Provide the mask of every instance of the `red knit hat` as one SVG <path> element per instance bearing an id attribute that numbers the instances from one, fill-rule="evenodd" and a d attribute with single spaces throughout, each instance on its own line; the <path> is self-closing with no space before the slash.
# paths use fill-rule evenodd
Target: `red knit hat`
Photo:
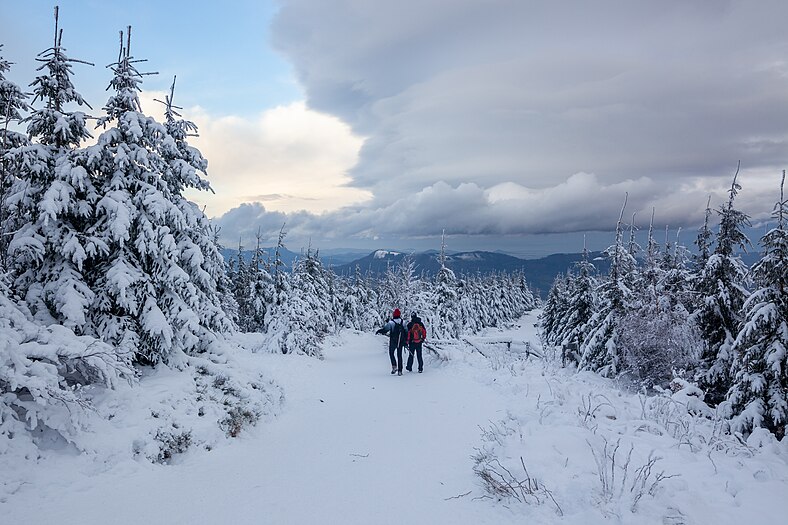
<path id="1" fill-rule="evenodd" d="M 400 310 L 397 308 L 396 308 L 393 313 L 393 318 L 398 319 L 396 318 L 400 318 L 401 314 Z"/>

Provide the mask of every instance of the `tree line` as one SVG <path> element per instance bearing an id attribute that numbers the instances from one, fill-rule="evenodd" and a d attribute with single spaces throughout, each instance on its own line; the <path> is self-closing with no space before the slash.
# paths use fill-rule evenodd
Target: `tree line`
<path id="1" fill-rule="evenodd" d="M 585 250 L 583 259 L 566 275 L 558 276 L 550 291 L 541 316 L 542 335 L 547 344 L 560 347 L 568 359 L 576 361 L 579 370 L 588 370 L 610 377 L 625 377 L 646 387 L 665 387 L 676 377 L 694 382 L 706 392 L 705 400 L 730 420 L 732 429 L 746 434 L 761 426 L 783 437 L 788 413 L 788 237 L 786 229 L 785 171 L 781 179 L 779 197 L 771 214 L 775 225 L 760 240 L 760 259 L 748 269 L 738 254 L 753 247 L 745 232 L 751 218 L 734 205 L 740 189 L 737 170 L 725 201 L 714 211 L 707 202 L 704 225 L 698 230 L 694 252 L 666 237 L 662 246 L 656 241 L 652 219 L 645 248 L 634 242 L 634 217 L 627 236 L 622 210 L 617 224 L 614 243 L 604 253 L 610 265 L 607 275 L 598 275 Z M 714 232 L 711 224 L 714 215 L 719 219 Z"/>
<path id="2" fill-rule="evenodd" d="M 286 235 L 283 228 L 272 254 L 266 254 L 260 249 L 261 241 L 258 235 L 257 246 L 248 262 L 243 256 L 243 247 L 239 246 L 237 255 L 229 264 L 228 273 L 235 309 L 230 313 L 241 330 L 268 334 L 267 345 L 273 350 L 285 353 L 300 352 L 320 356 L 320 342 L 324 337 L 344 329 L 371 331 L 381 326 L 397 307 L 405 313 L 417 312 L 427 325 L 432 339 L 456 339 L 465 334 L 515 321 L 527 311 L 536 307 L 537 302 L 522 272 L 480 274 L 458 277 L 445 263 L 445 246 L 441 250 L 439 272 L 433 277 L 416 274 L 414 262 L 407 258 L 398 264 L 390 266 L 382 277 L 362 273 L 358 265 L 353 276 L 339 276 L 321 263 L 318 250 L 307 249 L 295 262 L 291 272 L 286 271 L 279 255 Z"/>

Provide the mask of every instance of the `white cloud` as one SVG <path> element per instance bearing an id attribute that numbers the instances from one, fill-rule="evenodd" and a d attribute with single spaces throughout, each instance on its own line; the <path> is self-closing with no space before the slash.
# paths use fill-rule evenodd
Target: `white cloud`
<path id="1" fill-rule="evenodd" d="M 366 191 L 345 186 L 350 179 L 346 173 L 357 161 L 363 139 L 353 134 L 348 126 L 335 117 L 308 109 L 302 101 L 276 107 L 253 116 L 213 115 L 198 107 L 185 109 L 182 113 L 199 126 L 199 137 L 191 138 L 190 143 L 200 149 L 209 162 L 209 179 L 216 195 L 192 191 L 189 196 L 201 205 L 206 205 L 208 215 L 220 215 L 242 203 L 264 199 L 269 210 L 290 212 L 300 210 L 320 213 L 367 200 L 370 194 Z M 163 117 L 161 106 L 152 99 L 163 99 L 163 92 L 144 92 L 140 97 L 145 111 L 159 119 Z"/>
<path id="2" fill-rule="evenodd" d="M 505 183 L 486 189 L 474 183 L 451 184 L 444 182 L 435 183 L 411 194 L 401 194 L 391 203 L 378 206 L 352 206 L 318 216 L 310 213 L 287 214 L 268 211 L 262 204 L 245 205 L 231 211 L 217 220 L 226 236 L 225 243 L 234 242 L 239 234 L 245 239 L 251 239 L 259 227 L 265 238 L 274 239 L 282 224 L 287 223 L 288 237 L 296 246 L 305 245 L 311 240 L 335 245 L 338 241 L 437 237 L 445 230 L 448 235 L 506 235 L 519 236 L 532 234 L 607 231 L 613 228 L 626 194 L 628 198 L 626 218 L 630 221 L 633 211 L 638 215 L 636 223 L 643 227 L 648 222 L 652 208 L 656 208 L 656 221 L 658 228 L 684 226 L 701 222 L 709 189 L 701 179 L 677 189 L 646 177 L 606 184 L 593 174 L 577 173 L 553 188 L 530 188 L 514 183 Z M 716 191 L 711 205 L 716 207 L 726 199 L 724 191 Z M 676 189 L 684 196 L 682 200 L 672 199 Z"/>

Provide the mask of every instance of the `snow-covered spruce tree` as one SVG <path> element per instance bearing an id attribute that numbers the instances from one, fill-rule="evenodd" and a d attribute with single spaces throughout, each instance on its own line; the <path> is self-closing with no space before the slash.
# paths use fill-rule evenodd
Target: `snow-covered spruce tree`
<path id="1" fill-rule="evenodd" d="M 97 295 L 91 311 L 91 322 L 97 335 L 114 346 L 134 352 L 137 362 L 148 364 L 163 362 L 177 366 L 184 364 L 186 355 L 210 349 L 218 332 L 230 330 L 233 326 L 222 310 L 216 282 L 224 272 L 224 263 L 214 242 L 215 234 L 200 210 L 179 194 L 184 187 L 206 188 L 198 173 L 205 171 L 205 162 L 196 150 L 185 145 L 185 136 L 194 125 L 170 118 L 167 127 L 142 113 L 138 97 L 142 76 L 137 70 L 130 49 L 130 27 L 125 42 L 122 33 L 118 61 L 110 65 L 114 76 L 109 85 L 113 92 L 105 107 L 106 114 L 98 123 L 106 129 L 95 144 L 84 151 L 84 165 L 95 179 L 101 199 L 97 202 L 96 221 L 90 232 L 99 238 L 104 249 L 95 269 L 93 285 Z M 174 116 L 170 100 L 167 111 Z"/>
<path id="2" fill-rule="evenodd" d="M 261 235 L 259 229 L 256 238 L 256 245 L 255 250 L 249 265 L 251 302 L 248 306 L 248 313 L 246 316 L 249 320 L 246 330 L 263 331 L 265 326 L 266 314 L 269 307 L 273 302 L 274 292 L 274 282 L 270 272 L 268 264 L 264 257 L 266 254 L 262 248 L 261 241 Z"/>
<path id="3" fill-rule="evenodd" d="M 406 304 L 408 294 L 407 289 L 410 286 L 413 275 L 413 265 L 411 260 L 406 257 L 400 264 L 387 263 L 386 271 L 378 287 L 379 297 L 380 297 L 379 312 L 381 318 L 385 320 L 390 318 L 394 309 L 399 308 L 405 316 L 408 311 Z"/>
<path id="4" fill-rule="evenodd" d="M 636 264 L 628 249 L 623 243 L 622 221 L 626 202 L 626 198 L 617 224 L 615 244 L 607 249 L 607 256 L 610 261 L 610 270 L 608 278 L 597 289 L 597 310 L 587 325 L 587 335 L 580 350 L 581 358 L 579 368 L 600 372 L 603 376 L 612 377 L 618 374 L 620 370 L 621 350 L 618 344 L 620 322 L 626 311 L 626 306 L 631 296 L 631 291 L 626 284 L 630 279 L 627 274 Z"/>
<path id="5" fill-rule="evenodd" d="M 218 239 L 219 231 L 197 205 L 183 196 L 183 190 L 190 189 L 213 192 L 207 179 L 207 161 L 198 149 L 189 145 L 188 138 L 198 136 L 198 128 L 193 122 L 183 119 L 177 111 L 181 108 L 173 104 L 175 85 L 174 78 L 169 96 L 165 100 L 165 128 L 168 134 L 163 137 L 161 155 L 166 164 L 161 175 L 167 183 L 176 205 L 183 211 L 188 227 L 183 233 L 187 237 L 178 240 L 187 255 L 199 252 L 203 255 L 202 263 L 199 257 L 183 262 L 188 268 L 193 280 L 203 281 L 207 271 L 209 279 L 200 291 L 209 295 L 213 281 L 220 283 L 226 276 L 226 266 Z M 205 317 L 214 317 L 214 324 L 224 331 L 231 328 L 220 311 L 205 312 Z M 216 306 L 215 298 L 209 297 L 204 303 Z"/>
<path id="6" fill-rule="evenodd" d="M 189 145 L 188 138 L 197 136 L 198 128 L 193 122 L 183 119 L 177 110 L 183 109 L 174 105 L 175 77 L 169 95 L 165 100 L 165 128 L 167 132 L 160 141 L 160 152 L 164 165 L 161 172 L 174 205 L 182 213 L 184 227 L 174 233 L 180 254 L 179 265 L 189 276 L 190 285 L 184 295 L 198 316 L 202 334 L 207 342 L 213 339 L 213 332 L 227 332 L 233 330 L 232 316 L 227 314 L 232 308 L 222 288 L 226 277 L 226 263 L 218 240 L 219 232 L 200 208 L 183 195 L 183 190 L 190 189 L 213 192 L 207 179 L 207 161 L 198 149 Z M 261 263 L 261 254 L 257 252 L 256 260 L 258 269 Z M 254 277 L 263 280 L 258 270 Z M 260 239 L 258 234 L 258 251 Z"/>
<path id="7" fill-rule="evenodd" d="M 0 275 L 0 455 L 13 448 L 19 455 L 35 453 L 32 442 L 23 438 L 29 432 L 51 430 L 67 441 L 75 442 L 87 412 L 82 409 L 88 405 L 81 388 L 90 384 L 113 388 L 120 380 L 133 381 L 135 375 L 128 356 L 116 353 L 113 348 L 91 337 L 74 335 L 84 324 L 84 310 L 91 297 L 81 273 L 87 258 L 84 232 L 94 200 L 90 183 L 85 173 L 72 165 L 72 152 L 88 134 L 84 125 L 84 113 L 68 111 L 67 105 L 83 103 L 70 80 L 71 64 L 62 47 L 56 7 L 54 45 L 38 56 L 43 73 L 33 82 L 35 101 L 45 105 L 25 120 L 34 143 L 4 127 L 3 169 L 10 166 L 15 175 L 7 202 L 2 203 L 4 227 L 11 225 L 18 230 L 10 246 L 15 282 L 23 294 L 38 310 L 37 320 L 24 300 L 17 301 L 18 294 L 8 288 L 4 275 Z M 25 108 L 21 90 L 3 79 L 0 87 L 6 123 L 21 116 L 18 111 Z M 8 190 L 8 179 L 4 178 L 3 190 Z"/>
<path id="8" fill-rule="evenodd" d="M 596 270 L 588 258 L 588 252 L 584 245 L 582 259 L 576 263 L 574 271 L 567 279 L 565 295 L 565 303 L 556 324 L 554 339 L 556 345 L 560 345 L 564 348 L 573 348 L 579 350 L 586 338 L 586 326 L 594 314 L 597 300 L 595 294 L 597 284 L 595 276 Z"/>
<path id="9" fill-rule="evenodd" d="M 272 298 L 272 304 L 279 305 L 289 290 L 289 286 L 287 282 L 288 276 L 285 269 L 285 265 L 281 257 L 282 250 L 285 250 L 284 240 L 286 236 L 285 224 L 283 224 L 277 239 L 277 244 L 274 253 L 274 258 L 270 265 L 270 272 L 272 275 L 274 290 L 274 294 Z"/>
<path id="10" fill-rule="evenodd" d="M 249 293 L 249 274 L 248 267 L 243 254 L 243 247 L 239 238 L 238 249 L 234 258 L 229 261 L 227 268 L 227 274 L 229 287 L 236 305 L 234 318 L 236 323 L 240 330 L 246 332 L 246 319 L 247 305 L 250 300 Z"/>
<path id="11" fill-rule="evenodd" d="M 748 434 L 754 427 L 764 427 L 773 432 L 780 438 L 784 437 L 788 415 L 788 230 L 785 225 L 788 218 L 788 204 L 784 196 L 785 171 L 783 171 L 780 192 L 780 200 L 776 203 L 773 214 L 778 224 L 761 238 L 763 250 L 762 258 L 751 268 L 751 274 L 757 287 L 744 303 L 744 323 L 733 344 L 735 378 L 728 396 L 734 412 L 733 428 Z"/>
<path id="12" fill-rule="evenodd" d="M 660 260 L 659 246 L 654 237 L 654 225 L 655 209 L 653 208 L 647 236 L 647 242 L 644 255 L 643 268 L 632 288 L 636 297 L 636 301 L 641 305 L 652 303 L 656 303 L 658 283 L 662 280 L 664 273 Z M 666 242 L 665 251 L 670 249 Z"/>
<path id="13" fill-rule="evenodd" d="M 354 276 L 344 284 L 345 291 L 342 295 L 342 304 L 338 321 L 343 327 L 363 331 L 369 331 L 380 326 L 382 320 L 377 310 L 378 306 L 377 294 L 369 284 L 366 277 L 362 274 L 360 268 L 356 266 Z"/>
<path id="14" fill-rule="evenodd" d="M 402 311 L 404 316 L 417 309 L 417 301 L 419 297 L 418 290 L 419 284 L 415 275 L 415 263 L 411 255 L 406 255 L 400 263 L 396 265 L 395 270 L 399 275 L 399 284 L 402 294 L 400 298 L 399 306 Z"/>
<path id="15" fill-rule="evenodd" d="M 16 229 L 8 248 L 14 291 L 24 298 L 37 319 L 44 324 L 60 323 L 78 334 L 89 332 L 86 328 L 88 309 L 94 300 L 94 294 L 85 274 L 102 245 L 89 232 L 98 193 L 89 174 L 78 162 L 80 142 L 91 136 L 86 127 L 86 115 L 80 111 L 72 111 L 70 107 L 86 104 L 72 83 L 72 64 L 79 61 L 68 58 L 62 45 L 62 30 L 58 29 L 57 8 L 55 14 L 55 34 L 53 46 L 38 55 L 40 75 L 33 81 L 34 105 L 41 104 L 25 120 L 30 138 L 36 142 L 14 148 L 5 155 L 14 167 L 17 177 L 6 203 Z"/>
<path id="16" fill-rule="evenodd" d="M 749 226 L 749 216 L 734 207 L 735 199 L 741 187 L 737 182 L 738 168 L 730 188 L 728 202 L 719 208 L 720 221 L 715 250 L 709 257 L 698 280 L 696 292 L 700 299 L 699 309 L 694 314 L 704 342 L 698 377 L 699 384 L 706 392 L 706 401 L 713 404 L 723 401 L 732 383 L 732 368 L 734 360 L 732 346 L 741 326 L 743 306 L 748 295 L 746 280 L 747 268 L 734 251 L 738 248 L 745 250 L 750 243 L 743 231 L 744 227 Z"/>
<path id="17" fill-rule="evenodd" d="M 526 279 L 524 270 L 521 270 L 515 273 L 515 281 L 516 283 L 515 292 L 520 311 L 521 309 L 523 312 L 532 310 L 538 307 L 538 301 Z"/>
<path id="18" fill-rule="evenodd" d="M 492 310 L 496 313 L 495 326 L 503 326 L 506 321 L 512 316 L 513 310 L 510 293 L 505 284 L 505 280 L 501 274 L 495 272 L 490 275 L 490 286 L 489 291 Z"/>
<path id="19" fill-rule="evenodd" d="M 705 212 L 704 222 L 698 233 L 695 243 L 697 250 L 697 254 L 693 256 L 694 266 L 695 271 L 699 274 L 703 272 L 707 262 L 711 255 L 714 237 L 710 227 L 710 219 L 712 214 L 711 203 L 711 195 L 709 195 Z"/>
<path id="20" fill-rule="evenodd" d="M 670 308 L 674 308 L 680 305 L 690 314 L 695 310 L 696 302 L 694 291 L 696 276 L 688 266 L 690 259 L 689 250 L 678 242 L 681 229 L 678 230 L 675 243 L 671 244 L 668 238 L 667 226 L 666 233 L 665 248 L 659 260 L 659 270 L 660 278 L 657 283 L 658 296 L 670 301 Z"/>
<path id="21" fill-rule="evenodd" d="M 633 291 L 639 288 L 643 285 L 642 281 L 643 277 L 638 262 L 638 255 L 643 251 L 641 246 L 636 241 L 636 233 L 638 230 L 635 223 L 636 215 L 634 212 L 632 216 L 632 221 L 629 226 L 629 239 L 627 245 L 627 253 L 630 256 L 622 259 L 622 265 L 621 274 L 624 284 L 629 290 Z"/>
<path id="22" fill-rule="evenodd" d="M 478 308 L 479 301 L 477 299 L 480 295 L 479 286 L 476 279 L 472 277 L 468 277 L 461 279 L 458 283 L 458 301 L 459 315 L 462 320 L 464 330 L 471 333 L 475 333 L 485 326 L 482 320 L 482 315 Z"/>
<path id="23" fill-rule="evenodd" d="M 559 273 L 555 278 L 550 289 L 541 314 L 539 318 L 540 326 L 540 333 L 543 340 L 544 344 L 554 346 L 560 343 L 558 336 L 560 329 L 560 321 L 565 315 L 568 298 L 567 295 L 567 277 Z"/>
<path id="24" fill-rule="evenodd" d="M 269 346 L 284 354 L 301 353 L 322 358 L 321 344 L 324 338 L 335 330 L 334 316 L 327 278 L 327 273 L 319 259 L 317 252 L 313 252 L 310 247 L 305 256 L 295 261 L 291 278 L 283 282 L 284 287 L 279 294 L 277 304 L 272 308 L 266 327 L 266 332 L 269 337 Z"/>
<path id="25" fill-rule="evenodd" d="M 436 338 L 459 339 L 463 330 L 462 321 L 459 311 L 457 284 L 457 280 L 453 271 L 446 266 L 445 241 L 445 235 L 442 240 L 439 258 L 440 268 L 436 276 L 429 308 L 433 315 L 430 319 L 433 333 Z"/>
<path id="26" fill-rule="evenodd" d="M 248 332 L 260 332 L 264 331 L 266 313 L 269 307 L 273 303 L 274 291 L 273 280 L 268 270 L 264 259 L 265 253 L 261 246 L 261 238 L 258 231 L 255 249 L 249 262 L 245 262 L 242 246 L 239 241 L 238 251 L 235 259 L 230 262 L 228 270 L 228 275 L 233 296 L 237 305 L 237 324 L 241 331 Z"/>
<path id="27" fill-rule="evenodd" d="M 25 135 L 10 129 L 11 125 L 20 121 L 24 112 L 28 110 L 27 100 L 28 96 L 18 85 L 6 79 L 5 75 L 10 69 L 12 63 L 6 60 L 0 55 L 0 273 L 4 273 L 6 268 L 7 245 L 12 233 L 19 226 L 10 219 L 10 214 L 5 200 L 16 178 L 15 173 L 18 169 L 13 163 L 13 157 L 7 154 L 12 150 L 27 145 L 29 141 Z M 0 44 L 0 53 L 2 52 L 2 44 Z"/>

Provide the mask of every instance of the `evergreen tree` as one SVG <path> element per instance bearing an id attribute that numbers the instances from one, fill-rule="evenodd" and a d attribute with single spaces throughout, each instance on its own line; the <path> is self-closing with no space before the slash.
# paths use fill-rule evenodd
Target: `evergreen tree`
<path id="1" fill-rule="evenodd" d="M 668 239 L 667 226 L 665 248 L 659 261 L 657 289 L 656 295 L 662 303 L 662 308 L 673 309 L 680 307 L 689 315 L 694 311 L 696 300 L 694 292 L 695 275 L 688 266 L 690 258 L 687 248 L 679 243 L 680 227 L 677 233 L 676 243 L 671 244 Z"/>
<path id="2" fill-rule="evenodd" d="M 788 215 L 788 204 L 784 196 L 785 171 L 783 171 L 779 200 L 774 207 L 773 216 L 778 224 L 762 237 L 763 254 L 759 261 L 752 267 L 751 274 L 758 288 L 744 302 L 744 323 L 733 344 L 732 351 L 735 357 L 735 378 L 729 396 L 735 416 L 733 422 L 735 428 L 743 432 L 749 432 L 755 427 L 765 427 L 781 438 L 785 435 L 786 423 L 788 419 L 788 231 L 785 226 Z"/>
<path id="3" fill-rule="evenodd" d="M 236 323 L 241 331 L 248 332 L 249 314 L 249 304 L 252 299 L 250 292 L 250 281 L 249 270 L 243 254 L 243 248 L 240 237 L 237 252 L 235 257 L 228 265 L 227 275 L 228 275 L 231 292 L 237 306 L 235 314 L 236 319 Z"/>
<path id="4" fill-rule="evenodd" d="M 273 300 L 274 304 L 279 305 L 289 290 L 287 279 L 287 275 L 284 269 L 285 265 L 281 258 L 281 251 L 285 248 L 284 241 L 286 234 L 284 223 L 278 235 L 277 244 L 274 253 L 274 260 L 272 264 L 274 293 Z"/>
<path id="5" fill-rule="evenodd" d="M 588 259 L 588 252 L 584 245 L 582 258 L 575 266 L 575 273 L 567 279 L 565 304 L 559 320 L 554 339 L 556 344 L 560 344 L 564 348 L 573 348 L 579 351 L 586 337 L 586 326 L 594 314 L 597 300 L 595 294 L 597 283 L 594 275 L 596 270 L 592 263 Z"/>
<path id="6" fill-rule="evenodd" d="M 62 45 L 62 31 L 58 26 L 58 12 L 55 8 L 55 33 L 53 46 L 38 55 L 41 73 L 32 83 L 34 95 L 33 102 L 42 104 L 26 120 L 28 134 L 36 143 L 17 146 L 6 155 L 14 166 L 18 177 L 7 200 L 16 230 L 8 247 L 14 279 L 13 286 L 16 292 L 25 298 L 30 309 L 40 322 L 61 324 L 80 334 L 86 331 L 87 313 L 95 295 L 85 277 L 92 260 L 103 246 L 88 231 L 93 221 L 93 210 L 99 194 L 86 170 L 78 163 L 80 141 L 90 137 L 84 112 L 71 110 L 69 106 L 86 104 L 72 83 L 72 64 L 79 61 L 68 58 Z"/>
<path id="7" fill-rule="evenodd" d="M 122 33 L 118 61 L 110 65 L 114 75 L 109 87 L 114 91 L 105 107 L 106 116 L 99 119 L 99 126 L 114 125 L 101 134 L 96 145 L 86 149 L 83 162 L 96 179 L 101 197 L 97 204 L 96 224 L 91 230 L 106 248 L 95 270 L 96 302 L 91 312 L 94 329 L 102 339 L 120 348 L 133 351 L 138 362 L 154 364 L 164 362 L 178 366 L 184 363 L 186 354 L 208 350 L 215 341 L 217 332 L 232 330 L 232 323 L 221 309 L 222 300 L 217 285 L 224 273 L 224 263 L 214 241 L 215 233 L 200 210 L 179 193 L 185 187 L 203 188 L 198 172 L 204 172 L 205 162 L 196 150 L 186 147 L 184 132 L 194 125 L 171 120 L 166 126 L 143 114 L 138 99 L 142 76 L 137 70 L 130 49 L 130 27 L 125 42 Z M 174 115 L 171 100 L 167 112 Z"/>
<path id="8" fill-rule="evenodd" d="M 12 63 L 6 60 L 0 54 L 0 274 L 6 270 L 6 256 L 8 240 L 18 226 L 12 223 L 6 201 L 9 192 L 16 178 L 14 174 L 19 168 L 13 164 L 13 158 L 9 151 L 29 144 L 26 136 L 9 128 L 14 123 L 18 123 L 22 118 L 22 113 L 28 110 L 27 100 L 28 95 L 22 91 L 18 85 L 6 79 L 5 75 L 10 69 Z M 2 44 L 0 44 L 0 52 L 2 52 Z"/>
<path id="9" fill-rule="evenodd" d="M 548 293 L 547 299 L 540 317 L 541 336 L 545 344 L 554 346 L 560 344 L 558 337 L 561 327 L 560 320 L 565 317 L 568 302 L 567 285 L 568 280 L 564 275 L 559 273 L 555 278 L 553 283 Z"/>
<path id="10" fill-rule="evenodd" d="M 734 208 L 735 199 L 741 187 L 737 182 L 738 168 L 730 188 L 728 202 L 719 208 L 720 222 L 714 253 L 707 260 L 699 279 L 697 292 L 702 301 L 695 315 L 704 341 L 703 353 L 701 357 L 699 382 L 707 393 L 707 401 L 716 404 L 723 400 L 732 383 L 732 374 L 733 357 L 732 346 L 742 322 L 742 310 L 748 294 L 745 285 L 747 270 L 739 257 L 733 253 L 737 247 L 745 250 L 750 243 L 743 231 L 744 227 L 749 226 L 749 216 Z"/>
<path id="11" fill-rule="evenodd" d="M 341 310 L 340 319 L 344 327 L 362 331 L 368 331 L 380 326 L 382 320 L 377 312 L 377 298 L 375 292 L 369 285 L 365 276 L 361 273 L 360 268 L 356 266 L 352 281 L 345 284 L 346 288 Z"/>
<path id="12" fill-rule="evenodd" d="M 291 279 L 283 282 L 284 286 L 279 296 L 277 305 L 272 311 L 266 329 L 272 347 L 285 354 L 300 353 L 322 358 L 321 344 L 326 335 L 335 331 L 334 317 L 331 305 L 327 274 L 320 261 L 317 252 L 313 252 L 310 247 L 305 256 L 295 262 Z"/>
<path id="13" fill-rule="evenodd" d="M 587 335 L 580 350 L 581 355 L 580 368 L 600 372 L 603 376 L 612 377 L 620 372 L 621 350 L 618 345 L 619 334 L 619 326 L 632 292 L 626 283 L 631 280 L 628 275 L 635 267 L 635 260 L 623 243 L 622 221 L 626 202 L 626 197 L 616 228 L 616 240 L 614 245 L 608 248 L 607 255 L 610 261 L 610 269 L 609 278 L 598 287 L 597 295 L 598 299 L 597 310 L 587 325 Z"/>
<path id="14" fill-rule="evenodd" d="M 441 249 L 439 257 L 440 268 L 436 276 L 434 289 L 431 303 L 434 316 L 431 320 L 432 332 L 439 338 L 459 339 L 462 330 L 462 320 L 459 315 L 458 306 L 457 280 L 453 271 L 446 266 L 445 239 L 445 234 L 442 239 Z"/>
<path id="15" fill-rule="evenodd" d="M 698 250 L 697 255 L 694 256 L 695 270 L 700 273 L 705 267 L 708 260 L 711 255 L 711 248 L 713 244 L 713 234 L 709 226 L 710 218 L 712 213 L 711 204 L 711 195 L 709 195 L 705 212 L 704 224 L 699 231 L 695 243 Z"/>

